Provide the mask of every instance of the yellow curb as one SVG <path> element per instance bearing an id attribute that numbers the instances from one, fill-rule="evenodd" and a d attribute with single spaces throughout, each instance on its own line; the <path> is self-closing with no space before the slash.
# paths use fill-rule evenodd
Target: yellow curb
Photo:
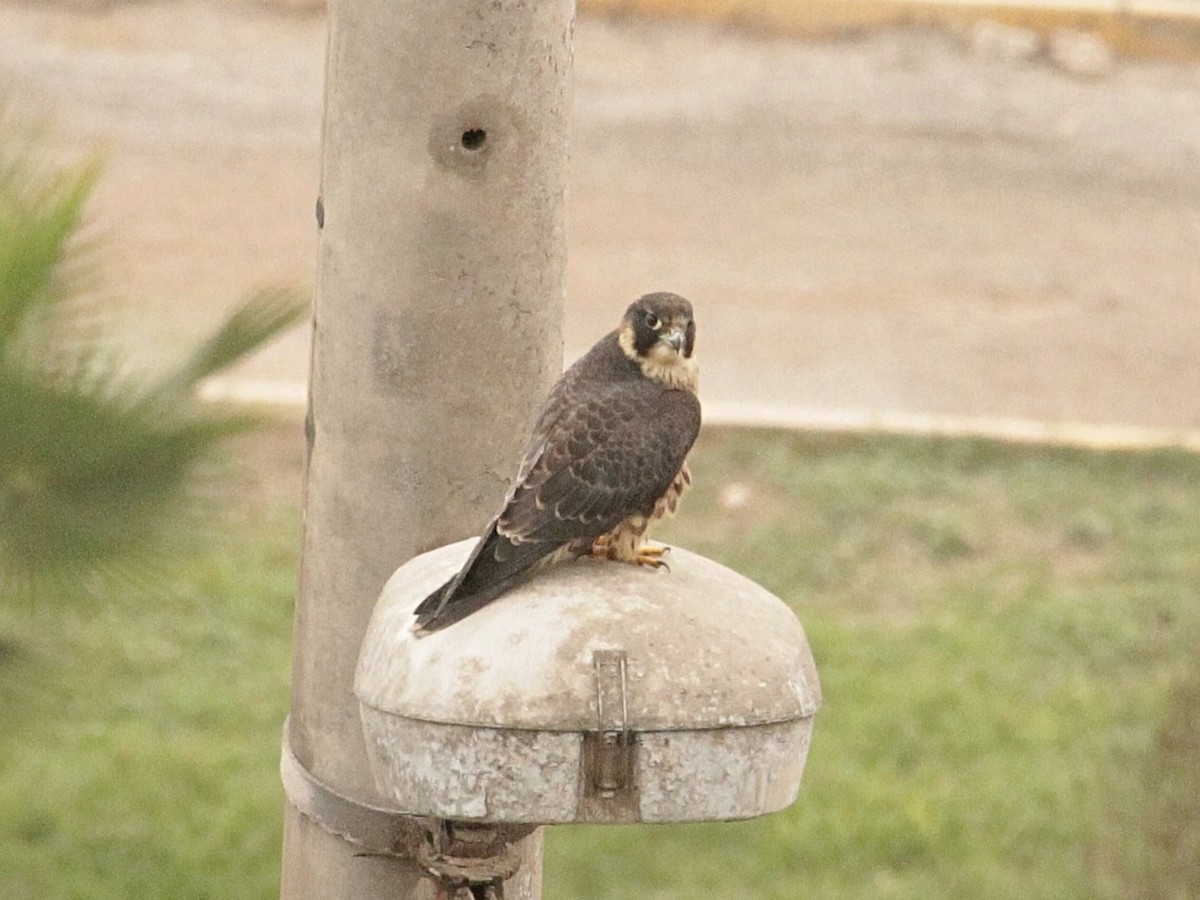
<path id="1" fill-rule="evenodd" d="M 766 0 L 578 0 L 579 11 L 600 14 L 690 19 L 757 28 L 779 34 L 808 37 L 835 37 L 882 27 L 937 27 L 963 30 L 982 20 L 1027 28 L 1045 36 L 1062 29 L 1091 32 L 1104 39 L 1113 50 L 1125 56 L 1165 58 L 1200 58 L 1200 0 L 1183 0 L 1088 2 L 1041 3 L 943 2 L 936 0 Z"/>

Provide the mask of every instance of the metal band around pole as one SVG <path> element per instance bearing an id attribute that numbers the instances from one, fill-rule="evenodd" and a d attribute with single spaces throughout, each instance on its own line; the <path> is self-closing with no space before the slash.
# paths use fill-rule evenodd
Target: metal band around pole
<path id="1" fill-rule="evenodd" d="M 402 813 L 394 809 L 361 802 L 344 796 L 320 780 L 298 760 L 291 748 L 289 720 L 285 720 L 283 731 L 280 775 L 288 802 L 302 814 L 326 830 L 361 848 L 367 853 L 410 857 L 423 838 L 426 831 L 422 820 Z"/>

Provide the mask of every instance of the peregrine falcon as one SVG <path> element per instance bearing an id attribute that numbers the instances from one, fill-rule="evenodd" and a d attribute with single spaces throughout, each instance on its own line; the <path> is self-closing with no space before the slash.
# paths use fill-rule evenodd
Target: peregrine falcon
<path id="1" fill-rule="evenodd" d="M 641 543 L 650 522 L 675 511 L 680 496 L 692 480 L 685 460 L 701 425 L 693 311 L 687 299 L 666 292 L 646 294 L 628 307 L 617 329 L 607 335 L 563 374 L 541 408 L 528 448 L 499 514 L 489 524 L 461 571 L 416 607 L 413 630 L 420 636 L 443 628 L 476 611 L 546 565 L 584 555 L 659 568 L 666 548 Z"/>

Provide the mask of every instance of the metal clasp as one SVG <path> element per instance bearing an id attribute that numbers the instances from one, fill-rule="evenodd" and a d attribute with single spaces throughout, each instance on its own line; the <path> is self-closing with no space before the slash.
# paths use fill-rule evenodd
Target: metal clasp
<path id="1" fill-rule="evenodd" d="M 583 779 L 582 802 L 585 807 L 598 806 L 607 810 L 609 816 L 620 814 L 624 818 L 635 821 L 637 813 L 637 800 L 635 788 L 636 741 L 628 726 L 628 673 L 626 652 L 619 650 L 598 650 L 593 653 L 594 674 L 596 689 L 597 731 L 584 733 L 583 742 Z"/>

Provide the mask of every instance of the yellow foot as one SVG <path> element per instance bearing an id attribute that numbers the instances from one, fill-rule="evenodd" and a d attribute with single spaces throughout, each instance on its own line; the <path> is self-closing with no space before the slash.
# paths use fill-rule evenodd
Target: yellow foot
<path id="1" fill-rule="evenodd" d="M 640 545 L 630 557 L 630 549 L 612 541 L 609 535 L 602 535 L 594 540 L 586 555 L 592 559 L 611 560 L 639 566 L 647 566 L 653 568 L 665 568 L 670 572 L 670 567 L 662 557 L 671 551 L 669 546 L 648 544 Z"/>
<path id="2" fill-rule="evenodd" d="M 646 545 L 640 546 L 633 561 L 636 565 L 656 568 L 665 568 L 670 572 L 670 567 L 662 557 L 670 551 L 671 547 L 662 545 Z"/>

